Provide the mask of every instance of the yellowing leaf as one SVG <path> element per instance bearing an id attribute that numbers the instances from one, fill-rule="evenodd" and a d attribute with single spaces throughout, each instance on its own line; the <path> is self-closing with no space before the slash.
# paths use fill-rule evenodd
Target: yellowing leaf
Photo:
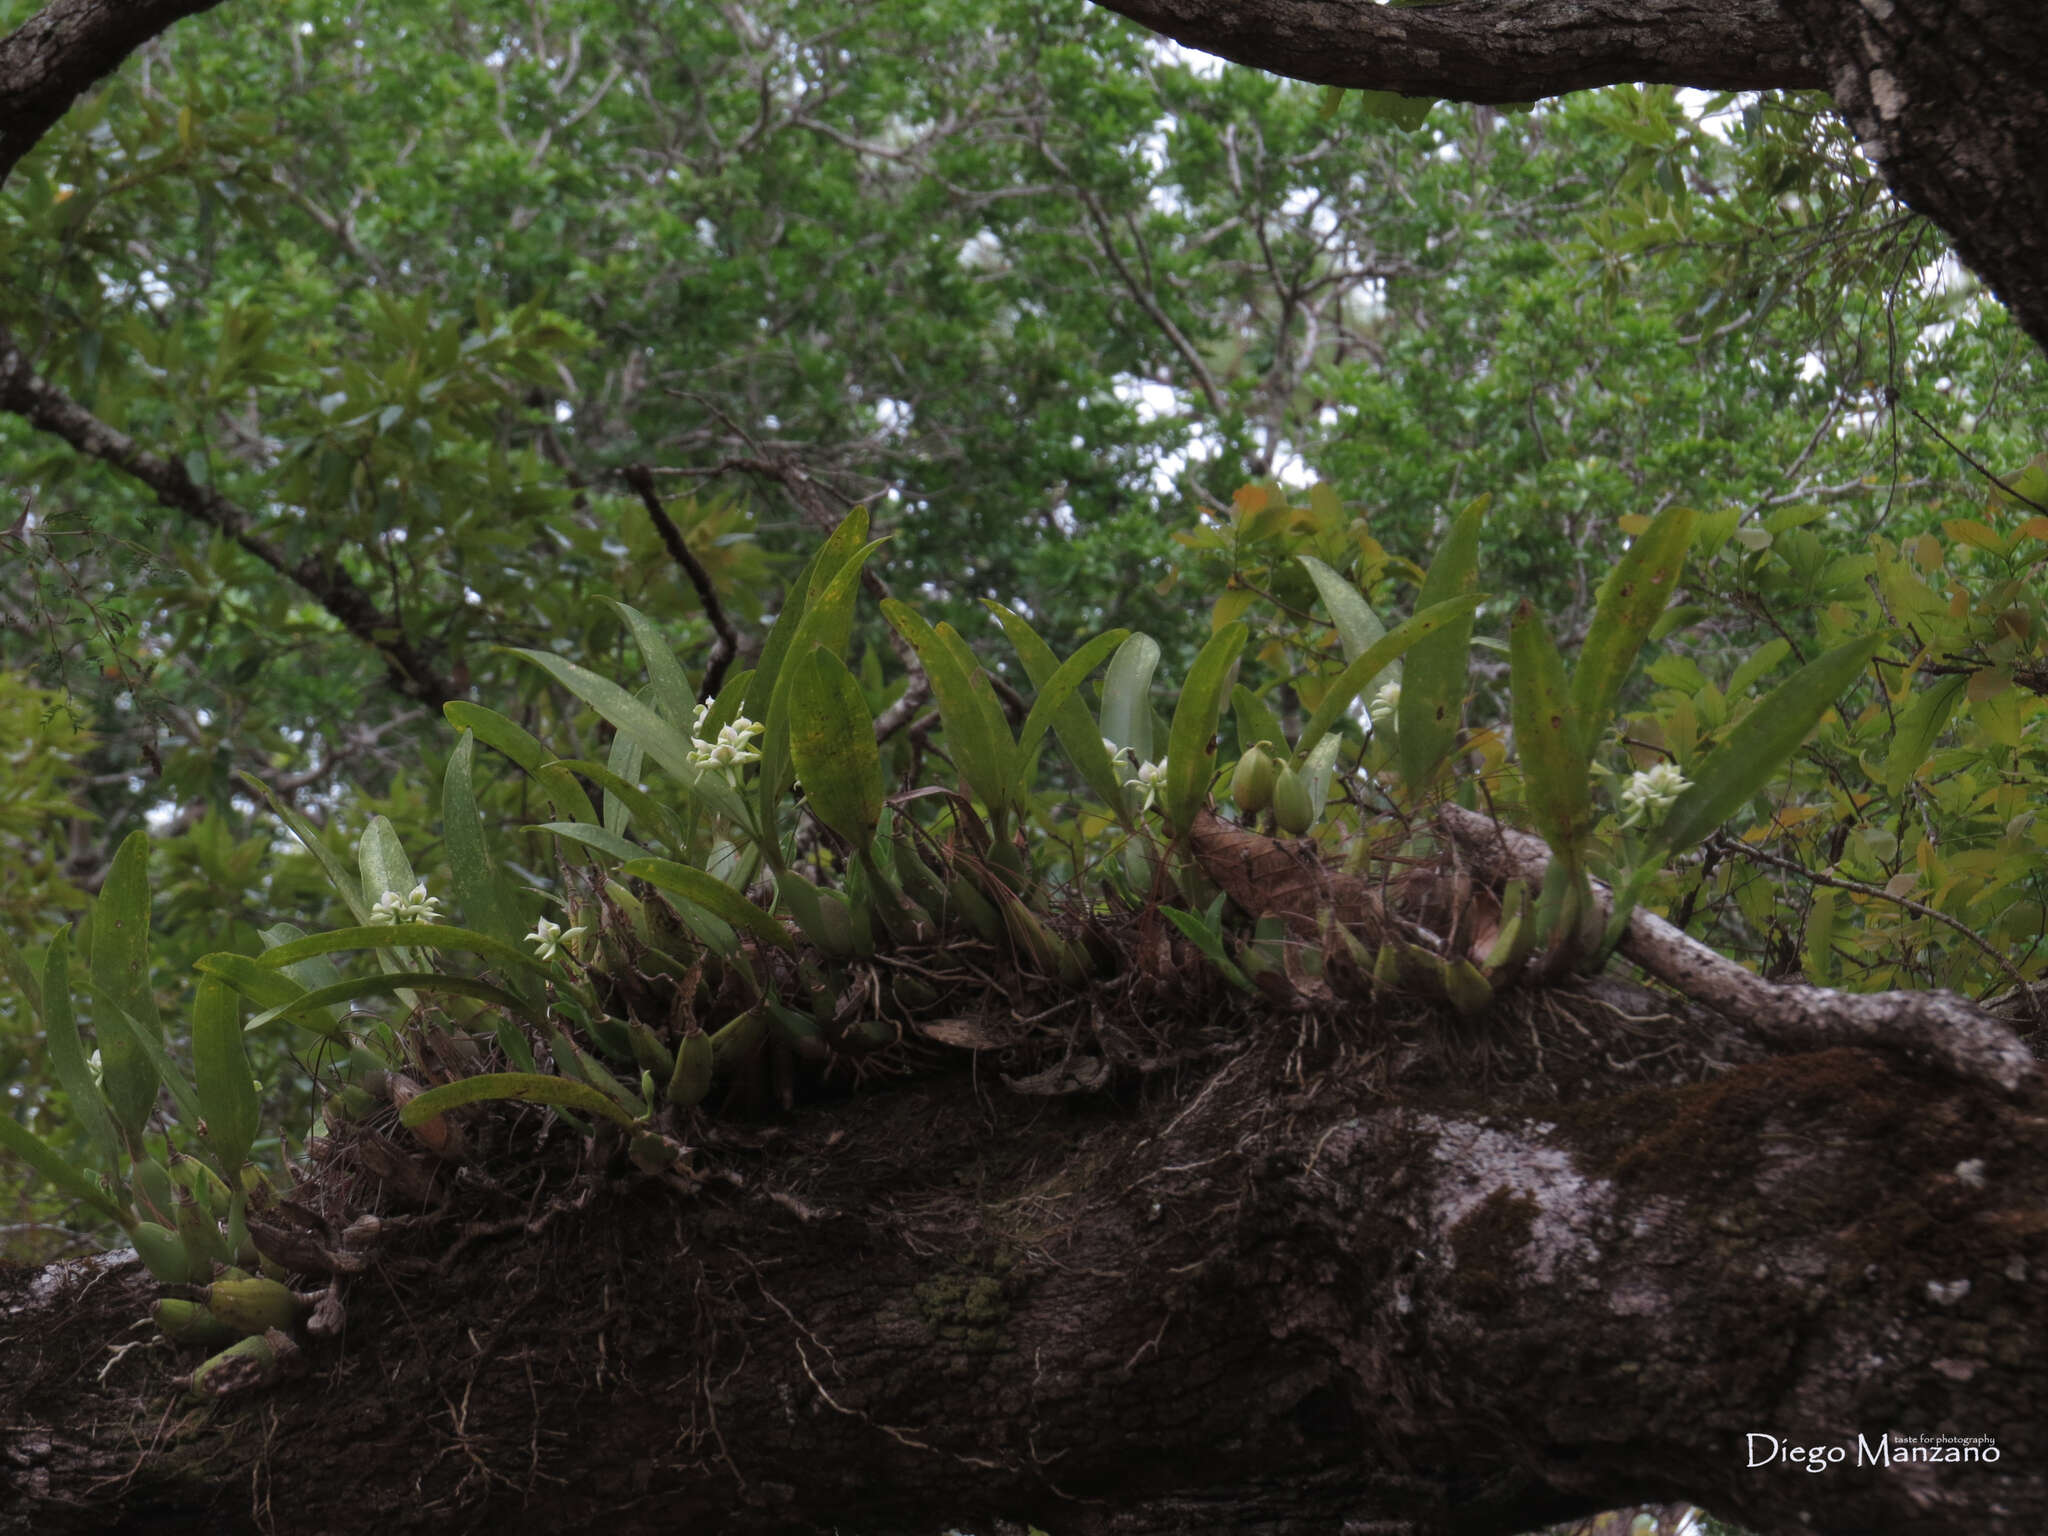
<path id="1" fill-rule="evenodd" d="M 2004 554 L 2006 541 L 1993 529 L 1977 519 L 1952 519 L 1944 522 L 1942 526 L 1950 538 L 1958 543 L 1985 550 L 1995 554 Z"/>
<path id="2" fill-rule="evenodd" d="M 1971 703 L 1981 702 L 1996 697 L 2012 687 L 2012 674 L 2008 667 L 1985 667 L 1971 674 L 1967 682 L 1966 695 Z"/>
<path id="3" fill-rule="evenodd" d="M 1255 599 L 1255 594 L 1244 588 L 1231 588 L 1222 593 L 1212 607 L 1210 622 L 1212 634 L 1220 631 L 1241 617 Z"/>

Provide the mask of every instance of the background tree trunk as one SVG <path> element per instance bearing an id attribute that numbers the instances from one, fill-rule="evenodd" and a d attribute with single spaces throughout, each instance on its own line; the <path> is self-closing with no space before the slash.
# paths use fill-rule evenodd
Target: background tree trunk
<path id="1" fill-rule="evenodd" d="M 689 1186 L 576 1164 L 531 1109 L 510 1123 L 509 1153 L 438 1173 L 425 1209 L 393 1213 L 370 1272 L 350 1282 L 345 1335 L 305 1346 L 303 1375 L 205 1410 L 184 1402 L 170 1379 L 193 1363 L 135 1328 L 154 1289 L 136 1267 L 96 1262 L 5 1276 L 0 1369 L 1 1528 L 47 1535 L 204 1514 L 213 1529 L 348 1532 L 426 1519 L 444 1528 L 882 1532 L 1030 1521 L 1054 1532 L 1518 1531 L 1601 1507 L 1688 1498 L 1761 1531 L 2036 1532 L 2048 1514 L 2039 1427 L 2048 1416 L 2048 1135 L 2038 1074 L 2013 1101 L 1852 1050 L 1761 1061 L 1729 1031 L 1629 986 L 1521 996 L 1488 1027 L 1276 1019 L 1115 1094 L 1031 1099 L 964 1070 L 801 1110 L 775 1126 L 706 1129 Z M 2003 1454 L 1990 1464 L 1856 1466 L 1857 1436 L 1989 1435 Z M 317 1187 L 356 1206 L 395 1190 L 397 1145 L 366 1132 L 327 1159 Z M 1749 1468 L 1750 1433 L 1848 1454 L 1821 1477 L 1784 1462 Z"/>

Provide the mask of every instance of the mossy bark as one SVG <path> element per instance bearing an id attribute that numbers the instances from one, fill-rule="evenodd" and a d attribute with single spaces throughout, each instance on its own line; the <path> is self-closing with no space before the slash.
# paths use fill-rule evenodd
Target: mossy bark
<path id="1" fill-rule="evenodd" d="M 136 1265 L 0 1275 L 0 1530 L 200 1529 L 338 1533 L 399 1528 L 907 1532 L 1031 1523 L 1051 1532 L 1511 1532 L 1603 1507 L 1686 1498 L 1761 1531 L 2036 1531 L 2047 1521 L 2048 1127 L 2038 1078 L 2013 1098 L 1849 1050 L 1767 1060 L 1713 1022 L 1612 982 L 1546 996 L 1488 1025 L 1269 1017 L 1201 1057 L 1113 1090 L 1048 1101 L 1009 1093 L 968 1069 L 895 1083 L 757 1125 L 704 1125 L 688 1177 L 646 1175 L 541 1135 L 541 1110 L 502 1111 L 515 1132 L 409 1212 L 392 1204 L 368 1272 L 347 1281 L 345 1330 L 306 1345 L 304 1374 L 205 1409 L 184 1402 L 171 1380 L 193 1362 L 138 1330 L 153 1288 Z M 1855 1465 L 1858 1436 L 1991 1436 L 1998 1462 Z M 1849 1452 L 1826 1476 L 1751 1461 L 1751 1433 Z M 366 1189 L 366 1159 L 345 1143 L 318 1176 Z"/>

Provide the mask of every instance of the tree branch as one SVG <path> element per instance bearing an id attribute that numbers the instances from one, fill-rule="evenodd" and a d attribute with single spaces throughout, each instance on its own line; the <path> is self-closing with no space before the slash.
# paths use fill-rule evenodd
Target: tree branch
<path id="1" fill-rule="evenodd" d="M 1621 82 L 1671 83 L 1713 89 L 1823 88 L 1828 84 L 1801 31 L 1774 0 L 1484 0 L 1411 8 L 1328 0 L 1101 0 L 1108 8 L 1185 44 L 1238 62 L 1312 82 L 1479 103 L 1517 102 Z"/>
<path id="2" fill-rule="evenodd" d="M 708 573 L 688 547 L 680 531 L 666 511 L 647 465 L 638 463 L 624 467 L 622 477 L 639 496 L 671 558 L 681 567 L 695 590 L 716 635 L 700 686 L 699 701 L 709 703 L 716 695 L 728 666 L 738 649 L 738 639 Z"/>
<path id="3" fill-rule="evenodd" d="M 353 637 L 376 650 L 384 661 L 392 686 L 408 697 L 436 707 L 462 693 L 427 661 L 391 616 L 385 614 L 339 562 L 314 555 L 295 561 L 256 528 L 247 510 L 209 486 L 198 485 L 181 464 L 150 452 L 36 374 L 12 333 L 0 325 L 0 408 L 18 415 L 34 427 L 62 438 L 78 452 L 117 468 L 150 489 L 160 503 L 215 530 L 308 594 Z"/>
<path id="4" fill-rule="evenodd" d="M 2006 1025 L 1955 994 L 1943 991 L 1849 994 L 1764 980 L 1639 907 L 1631 916 L 1620 952 L 1655 978 L 1752 1032 L 1754 1036 L 1776 1047 L 1805 1051 L 1848 1046 L 1891 1048 L 1931 1062 L 1966 1081 L 1987 1083 L 2012 1094 L 2040 1065 Z M 1519 878 L 1539 889 L 1550 858 L 1542 840 L 1452 804 L 1438 812 L 1439 825 L 1487 879 Z M 1612 895 L 1595 881 L 1592 897 L 1604 920 Z"/>
<path id="5" fill-rule="evenodd" d="M 130 53 L 184 17 L 210 9 L 221 0 L 56 0 L 0 41 L 0 183 L 89 86 L 118 67 Z"/>

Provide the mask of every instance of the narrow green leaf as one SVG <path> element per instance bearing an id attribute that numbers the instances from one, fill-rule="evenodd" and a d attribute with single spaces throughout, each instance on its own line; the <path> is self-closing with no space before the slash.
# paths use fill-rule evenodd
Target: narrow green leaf
<path id="1" fill-rule="evenodd" d="M 1129 635 L 1129 630 L 1113 629 L 1089 640 L 1071 657 L 1059 665 L 1045 681 L 1032 680 L 1037 693 L 1018 738 L 1018 761 L 1026 761 L 1037 749 L 1045 733 L 1071 705 L 1081 684 Z M 1084 732 L 1100 748 L 1100 738 L 1086 719 L 1085 707 L 1081 715 Z M 1107 753 L 1102 756 L 1106 767 Z"/>
<path id="2" fill-rule="evenodd" d="M 358 856 L 363 894 L 373 908 L 384 893 L 394 893 L 404 898 L 419 882 L 390 821 L 381 814 L 371 816 L 359 841 Z"/>
<path id="3" fill-rule="evenodd" d="M 147 877 L 149 834 L 139 830 L 122 841 L 92 908 L 89 971 L 93 986 L 137 1017 L 139 1027 L 154 1039 L 161 1039 L 161 1023 L 149 982 L 149 891 Z M 159 1081 L 147 1051 L 121 1034 L 98 1031 L 104 1089 L 116 1123 L 131 1139 L 140 1133 L 155 1104 Z"/>
<path id="4" fill-rule="evenodd" d="M 344 979 L 306 993 L 290 1003 L 265 1009 L 250 1018 L 240 1033 L 248 1034 L 278 1019 L 318 1009 L 318 1017 L 325 1020 L 327 1007 L 347 1004 L 364 997 L 402 995 L 412 990 L 435 991 L 477 999 L 511 1011 L 539 1025 L 545 1015 L 501 987 L 473 978 L 426 971 L 407 971 Z M 319 1033 L 333 1033 L 316 1025 L 310 1025 Z"/>
<path id="5" fill-rule="evenodd" d="M 547 652 L 514 648 L 511 652 L 536 664 L 618 729 L 632 733 L 652 757 L 678 782 L 682 789 L 710 811 L 742 826 L 747 822 L 744 805 L 721 774 L 704 770 L 690 760 L 691 739 L 662 719 L 654 709 L 596 673 Z M 599 821 L 595 809 L 578 820 Z"/>
<path id="6" fill-rule="evenodd" d="M 469 926 L 511 943 L 521 938 L 521 926 L 510 894 L 488 851 L 473 786 L 474 732 L 464 729 L 447 765 L 443 788 L 443 830 L 456 905 Z"/>
<path id="7" fill-rule="evenodd" d="M 1290 748 L 1279 718 L 1261 699 L 1239 683 L 1232 688 L 1232 708 L 1236 723 L 1239 749 L 1244 752 L 1260 742 L 1268 744 L 1277 759 L 1288 757 Z"/>
<path id="8" fill-rule="evenodd" d="M 809 572 L 806 599 L 807 610 L 842 572 L 848 561 L 855 560 L 863 544 L 869 544 L 870 519 L 865 504 L 852 507 L 821 547 Z"/>
<path id="9" fill-rule="evenodd" d="M 679 850 L 683 841 L 683 830 L 674 813 L 637 784 L 621 777 L 611 767 L 582 759 L 559 760 L 557 766 L 587 778 L 603 789 L 607 797 L 607 816 L 613 799 L 619 802 L 644 831 L 651 831 L 662 838 L 672 850 Z M 622 734 L 615 737 L 615 743 L 628 739 Z"/>
<path id="10" fill-rule="evenodd" d="M 267 785 L 252 775 L 243 772 L 241 778 L 267 802 L 273 811 L 321 866 L 335 890 L 359 922 L 367 921 L 369 908 L 364 901 L 356 875 L 327 846 L 311 823 L 273 794 Z"/>
<path id="11" fill-rule="evenodd" d="M 884 801 L 885 789 L 872 717 L 860 685 L 836 654 L 819 647 L 791 664 L 789 749 L 812 813 L 863 855 L 870 850 Z"/>
<path id="12" fill-rule="evenodd" d="M 1000 744 L 991 739 L 986 716 L 969 679 L 936 631 L 921 616 L 894 599 L 883 602 L 884 616 L 913 647 L 931 683 L 954 762 L 971 788 L 997 816 L 1006 802 L 1001 767 L 1013 745 L 1007 739 Z"/>
<path id="13" fill-rule="evenodd" d="M 233 1182 L 260 1129 L 260 1102 L 243 1042 L 240 1009 L 233 991 L 221 979 L 201 978 L 193 1005 L 192 1056 L 197 1095 L 208 1143 L 216 1155 L 222 1175 Z"/>
<path id="14" fill-rule="evenodd" d="M 1249 630 L 1240 620 L 1228 625 L 1209 639 L 1190 668 L 1178 699 L 1170 728 L 1164 808 L 1169 826 L 1184 833 L 1205 803 L 1216 760 L 1216 732 L 1226 691 L 1231 685 Z"/>
<path id="15" fill-rule="evenodd" d="M 169 1089 L 185 1122 L 194 1126 L 201 1117 L 195 1092 L 181 1070 L 164 1049 L 160 1027 L 136 1017 L 123 1002 L 94 981 L 86 981 L 86 991 L 93 1001 L 93 1021 L 105 1071 L 110 1046 L 131 1047 L 146 1065 L 153 1082 L 150 1104 L 129 1135 L 137 1136 L 155 1105 L 155 1083 Z"/>
<path id="16" fill-rule="evenodd" d="M 582 846 L 590 848 L 622 863 L 633 859 L 649 857 L 650 851 L 638 843 L 614 833 L 601 826 L 585 823 L 552 822 L 537 825 L 528 829 L 546 832 Z"/>
<path id="17" fill-rule="evenodd" d="M 628 732 L 615 732 L 608 756 L 607 771 L 615 782 L 624 782 L 638 779 L 642 773 L 645 751 L 638 739 Z M 624 835 L 629 829 L 633 819 L 632 805 L 625 797 L 608 789 L 603 799 L 603 825 L 612 833 Z"/>
<path id="18" fill-rule="evenodd" d="M 110 1170 L 120 1167 L 124 1148 L 110 1109 L 91 1071 L 72 1005 L 69 954 L 70 928 L 59 928 L 47 951 L 38 988 L 41 1015 L 45 1025 L 45 1047 L 52 1069 L 69 1102 L 72 1117 L 86 1131 L 103 1165 Z"/>
<path id="19" fill-rule="evenodd" d="M 1646 530 L 1634 538 L 1600 588 L 1595 613 L 1573 672 L 1571 700 L 1589 748 L 1600 737 L 1613 713 L 1623 685 L 1646 637 L 1669 605 L 1681 577 L 1694 532 L 1696 513 L 1689 507 L 1672 506 L 1657 515 Z"/>
<path id="20" fill-rule="evenodd" d="M 1532 605 L 1525 600 L 1519 606 L 1510 624 L 1511 672 L 1511 718 L 1530 803 L 1540 831 L 1554 854 L 1576 869 L 1583 862 L 1585 842 L 1593 822 L 1585 735 L 1555 642 Z"/>
<path id="21" fill-rule="evenodd" d="M 497 964 L 517 966 L 544 972 L 546 967 L 531 955 L 489 935 L 447 924 L 406 923 L 390 925 L 369 925 L 315 934 L 272 948 L 261 957 L 261 963 L 279 969 L 313 957 L 347 951 L 407 948 L 474 953 Z"/>
<path id="22" fill-rule="evenodd" d="M 458 731 L 467 730 L 533 777 L 553 802 L 558 815 L 569 819 L 597 821 L 599 816 L 579 784 L 565 772 L 550 766 L 557 755 L 515 722 L 491 709 L 455 700 L 442 706 L 444 715 Z"/>
<path id="23" fill-rule="evenodd" d="M 796 638 L 807 603 L 809 583 L 819 567 L 823 549 L 813 553 L 786 588 L 784 605 L 765 638 L 757 666 L 746 689 L 740 696 L 742 703 L 737 712 L 757 721 L 765 721 L 784 660 Z M 729 682 L 719 701 L 721 706 L 725 703 L 724 692 L 732 691 L 733 683 Z M 729 718 L 718 723 L 731 723 Z"/>
<path id="24" fill-rule="evenodd" d="M 466 1078 L 428 1090 L 408 1102 L 400 1111 L 401 1123 L 411 1128 L 446 1112 L 484 1101 L 505 1101 L 539 1103 L 580 1110 L 631 1128 L 637 1122 L 616 1099 L 585 1083 L 551 1075 L 535 1073 L 497 1073 Z"/>
<path id="25" fill-rule="evenodd" d="M 763 828 L 772 826 L 778 807 L 794 778 L 788 748 L 790 686 L 796 661 L 817 646 L 842 657 L 848 649 L 862 570 L 871 554 L 887 540 L 875 540 L 855 549 L 826 581 L 822 576 L 823 567 L 813 573 L 813 588 L 791 650 L 785 657 L 765 714 L 760 748 L 759 791 Z"/>
<path id="26" fill-rule="evenodd" d="M 1299 555 L 1298 559 L 1310 575 L 1336 627 L 1347 664 L 1355 660 L 1386 634 L 1385 626 L 1353 583 L 1324 562 L 1310 555 Z"/>
<path id="27" fill-rule="evenodd" d="M 1456 742 L 1467 684 L 1472 623 L 1469 611 L 1415 645 L 1406 658 L 1397 715 L 1397 758 L 1402 779 L 1411 792 L 1418 793 Z M 1476 590 L 1479 531 L 1490 497 L 1481 496 L 1459 513 L 1432 561 L 1416 598 L 1418 612 Z"/>
<path id="28" fill-rule="evenodd" d="M 1051 725 L 1068 757 L 1092 792 L 1123 816 L 1122 780 L 1118 777 L 1102 744 L 1102 733 L 1076 687 L 1063 701 L 1052 704 Z M 984 600 L 1004 629 L 1042 701 L 1048 696 L 1062 665 L 1024 619 L 999 603 Z M 1127 638 L 1128 631 L 1111 632 Z"/>
<path id="29" fill-rule="evenodd" d="M 1837 891 L 1832 887 L 1821 887 L 1814 891 L 1803 935 L 1803 968 L 1805 982 L 1816 987 L 1831 987 L 1834 967 L 1833 941 L 1835 926 Z"/>
<path id="30" fill-rule="evenodd" d="M 1014 741 L 1003 705 L 996 696 L 978 657 L 950 623 L 942 621 L 933 630 L 946 647 L 961 673 L 969 679 L 970 692 L 986 723 L 988 736 L 998 747 L 998 771 L 1005 783 L 1013 782 L 1015 764 Z"/>
<path id="31" fill-rule="evenodd" d="M 1470 615 L 1482 600 L 1482 593 L 1464 593 L 1421 610 L 1399 625 L 1344 669 L 1330 686 L 1295 744 L 1295 757 L 1303 760 L 1349 709 L 1367 683 L 1384 671 L 1390 662 L 1408 653 L 1412 647 L 1463 621 L 1468 629 Z"/>
<path id="32" fill-rule="evenodd" d="M 6 1113 L 0 1113 L 0 1145 L 44 1177 L 55 1188 L 67 1196 L 86 1202 L 112 1220 L 122 1220 L 124 1213 L 111 1197 L 84 1171 Z"/>
<path id="33" fill-rule="evenodd" d="M 724 921 L 743 929 L 771 946 L 790 950 L 795 946 L 787 930 L 771 916 L 735 890 L 700 870 L 664 859 L 640 858 L 625 865 L 622 872 L 698 904 Z"/>
<path id="34" fill-rule="evenodd" d="M 682 667 L 656 624 L 644 614 L 624 603 L 614 600 L 613 605 L 627 621 L 642 656 L 658 711 L 670 723 L 683 730 L 689 729 L 697 700 Z"/>
<path id="35" fill-rule="evenodd" d="M 1695 783 L 1676 800 L 1658 831 L 1659 858 L 1688 849 L 1712 833 L 1779 772 L 1820 718 L 1886 643 L 1885 636 L 1869 636 L 1845 643 L 1805 666 L 1754 706 L 1700 766 Z"/>
<path id="36" fill-rule="evenodd" d="M 1957 705 L 1963 700 L 1969 677 L 1960 675 L 1936 678 L 1930 686 L 1919 693 L 1900 716 L 1886 762 L 1885 783 L 1888 794 L 1898 796 L 1932 754 Z"/>
<path id="37" fill-rule="evenodd" d="M 1160 654 L 1159 644 L 1147 634 L 1134 633 L 1113 654 L 1104 681 L 1100 733 L 1117 747 L 1128 748 L 1138 763 L 1154 761 L 1150 689 Z"/>
<path id="38" fill-rule="evenodd" d="M 1327 734 L 1306 756 L 1301 773 L 1302 780 L 1309 795 L 1313 819 L 1320 821 L 1328 801 L 1334 778 L 1337 758 L 1343 744 L 1343 737 Z"/>

